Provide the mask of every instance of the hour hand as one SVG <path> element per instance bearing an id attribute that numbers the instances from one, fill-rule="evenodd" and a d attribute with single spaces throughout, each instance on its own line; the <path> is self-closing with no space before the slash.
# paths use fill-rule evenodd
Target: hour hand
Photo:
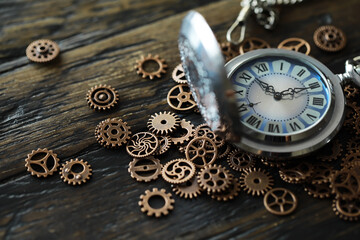
<path id="1" fill-rule="evenodd" d="M 265 90 L 266 93 L 270 93 L 274 94 L 275 92 L 275 90 L 273 86 L 268 84 L 269 83 L 266 83 L 262 81 L 257 78 L 255 78 L 255 80 L 263 90 Z"/>

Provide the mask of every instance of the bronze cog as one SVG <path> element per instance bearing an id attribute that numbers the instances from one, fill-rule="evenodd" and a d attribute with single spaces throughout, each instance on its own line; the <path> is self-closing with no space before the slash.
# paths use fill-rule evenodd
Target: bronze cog
<path id="1" fill-rule="evenodd" d="M 59 166 L 59 160 L 54 152 L 45 148 L 43 149 L 38 148 L 37 150 L 33 150 L 30 154 L 28 154 L 26 159 L 25 160 L 25 167 L 28 169 L 26 170 L 32 174 L 30 175 L 35 175 L 38 177 L 47 177 L 48 175 L 52 175 L 57 169 Z"/>
<path id="2" fill-rule="evenodd" d="M 99 144 L 105 147 L 110 148 L 108 147 L 114 148 L 119 147 L 126 143 L 127 143 L 130 138 L 131 133 L 130 128 L 127 124 L 127 123 L 118 118 L 110 118 L 103 121 L 98 124 L 95 130 L 95 135 L 97 140 Z"/>
<path id="3" fill-rule="evenodd" d="M 340 198 L 338 198 L 333 200 L 333 210 L 337 216 L 338 216 L 342 219 L 348 221 L 355 221 L 359 219 L 360 215 L 360 199 L 345 200 Z"/>
<path id="4" fill-rule="evenodd" d="M 263 195 L 273 187 L 274 181 L 272 177 L 269 173 L 262 169 L 250 168 L 251 169 L 243 170 L 245 171 L 241 174 L 240 181 L 240 185 L 247 193 L 252 195 L 253 196 L 257 195 L 258 196 Z"/>
<path id="5" fill-rule="evenodd" d="M 197 178 L 195 175 L 192 179 L 182 184 L 175 185 L 173 188 L 173 191 L 178 195 L 181 197 L 186 198 L 184 199 L 191 198 L 189 199 L 195 198 L 201 194 L 201 189 L 197 180 Z"/>
<path id="6" fill-rule="evenodd" d="M 167 96 L 167 101 L 169 106 L 173 109 L 179 111 L 187 111 L 195 108 L 197 105 L 193 98 L 191 91 L 188 85 L 186 84 L 179 84 L 170 89 Z"/>
<path id="7" fill-rule="evenodd" d="M 192 179 L 196 172 L 196 168 L 194 164 L 191 162 L 185 159 L 175 159 L 165 164 L 162 170 L 162 176 L 164 180 L 170 183 L 175 184 L 179 184 L 183 183 Z"/>
<path id="8" fill-rule="evenodd" d="M 337 160 L 341 157 L 343 150 L 343 146 L 338 139 L 334 139 L 330 144 L 328 144 L 325 146 L 320 150 L 317 158 L 322 161 L 327 162 L 332 162 Z"/>
<path id="9" fill-rule="evenodd" d="M 212 193 L 221 192 L 228 188 L 230 186 L 233 177 L 225 168 L 215 164 L 213 165 L 209 165 L 204 167 L 198 174 L 197 179 L 198 177 L 198 182 L 201 188 L 206 191 L 210 194 Z"/>
<path id="10" fill-rule="evenodd" d="M 349 84 L 345 86 L 344 91 L 345 95 L 347 99 L 352 99 L 358 96 L 359 92 L 358 88 L 353 86 L 350 84 Z"/>
<path id="11" fill-rule="evenodd" d="M 128 172 L 130 173 L 131 177 L 135 179 L 140 182 L 144 181 L 145 182 L 149 182 L 158 178 L 158 177 L 161 173 L 162 167 L 160 160 L 157 159 L 152 156 L 147 156 L 149 157 L 141 158 L 134 158 L 129 164 Z"/>
<path id="12" fill-rule="evenodd" d="M 216 160 L 217 156 L 217 148 L 214 142 L 210 139 L 206 137 L 198 137 L 193 139 L 188 143 L 188 144 L 185 151 L 186 159 L 194 163 L 196 167 L 201 168 L 211 164 Z"/>
<path id="13" fill-rule="evenodd" d="M 87 99 L 88 104 L 92 109 L 101 111 L 108 110 L 113 108 L 117 105 L 119 98 L 118 92 L 112 87 L 108 85 L 104 85 L 100 84 L 93 87 L 87 92 L 86 101 Z"/>
<path id="14" fill-rule="evenodd" d="M 126 148 L 127 151 L 130 156 L 137 158 L 141 158 L 146 157 L 153 154 L 158 148 L 159 144 L 157 137 L 153 134 L 149 132 L 140 132 L 135 134 L 134 134 L 128 142 Z"/>
<path id="15" fill-rule="evenodd" d="M 313 169 L 312 173 L 310 177 L 311 183 L 316 185 L 317 184 L 329 183 L 331 177 L 334 172 L 333 168 L 329 165 L 324 163 L 316 163 L 312 165 L 312 169 Z"/>
<path id="16" fill-rule="evenodd" d="M 169 214 L 169 211 L 173 209 L 174 200 L 171 193 L 166 193 L 166 189 L 162 189 L 158 190 L 157 188 L 153 188 L 152 191 L 146 190 L 145 193 L 140 196 L 140 200 L 138 204 L 141 208 L 142 213 L 147 213 L 148 216 L 153 216 L 154 214 L 156 218 L 161 217 L 163 214 L 164 216 Z M 164 205 L 159 208 L 154 208 L 150 206 L 149 201 L 153 196 L 156 196 L 161 197 L 164 201 Z"/>
<path id="17" fill-rule="evenodd" d="M 184 119 L 183 118 L 180 122 L 180 125 L 179 130 L 184 130 L 187 132 L 185 133 L 178 137 L 179 136 L 173 136 L 172 139 L 173 143 L 177 145 L 178 144 L 182 144 L 185 142 L 190 140 L 194 135 L 194 126 L 191 122 Z"/>
<path id="18" fill-rule="evenodd" d="M 293 51 L 300 52 L 304 54 L 309 55 L 311 48 L 309 43 L 303 39 L 299 38 L 290 38 L 283 40 L 278 46 L 278 48 L 283 49 L 291 50 Z"/>
<path id="19" fill-rule="evenodd" d="M 342 158 L 341 165 L 343 167 L 350 163 L 355 162 L 360 162 L 360 151 L 359 149 L 348 153 Z"/>
<path id="20" fill-rule="evenodd" d="M 157 136 L 157 137 L 159 141 L 159 146 L 157 150 L 158 151 L 155 151 L 154 155 L 159 155 L 163 154 L 168 151 L 171 145 L 172 141 L 172 139 L 168 136 Z"/>
<path id="21" fill-rule="evenodd" d="M 302 161 L 299 162 L 294 164 L 290 164 L 289 166 L 280 167 L 279 174 L 282 179 L 286 182 L 290 183 L 295 184 L 303 182 L 308 178 L 311 176 L 313 170 L 312 169 L 312 165 L 306 162 Z"/>
<path id="22" fill-rule="evenodd" d="M 350 138 L 347 143 L 347 151 L 350 152 L 355 152 L 355 151 L 360 149 L 360 137 L 356 136 L 351 138 Z"/>
<path id="23" fill-rule="evenodd" d="M 238 179 L 237 178 L 233 178 L 228 188 L 221 192 L 212 193 L 211 197 L 214 199 L 216 199 L 218 201 L 226 201 L 234 199 L 239 193 L 241 189 L 240 188 L 240 184 Z"/>
<path id="24" fill-rule="evenodd" d="M 227 160 L 229 165 L 233 170 L 238 171 L 242 171 L 247 170 L 254 167 L 255 163 L 255 162 L 251 155 L 248 154 L 240 150 L 236 149 L 229 154 Z"/>
<path id="25" fill-rule="evenodd" d="M 173 80 L 179 84 L 187 84 L 187 81 L 184 70 L 181 63 L 177 65 L 174 69 L 172 73 L 172 76 Z"/>
<path id="26" fill-rule="evenodd" d="M 239 53 L 235 50 L 233 45 L 229 42 L 224 42 L 220 44 L 221 50 L 222 53 L 225 59 L 225 62 L 227 62 L 231 60 L 235 57 L 239 55 Z"/>
<path id="27" fill-rule="evenodd" d="M 319 199 L 327 198 L 331 196 L 331 190 L 329 186 L 329 183 L 323 183 L 321 184 L 306 184 L 304 189 L 308 194 L 309 195 L 315 198 L 321 198 Z"/>
<path id="28" fill-rule="evenodd" d="M 63 166 L 60 169 L 60 176 L 63 181 L 71 185 L 71 184 L 74 185 L 78 184 L 79 185 L 83 183 L 87 183 L 85 182 L 90 179 L 90 177 L 92 174 L 92 170 L 90 165 L 82 160 L 76 159 L 75 160 L 71 159 L 70 161 L 66 161 L 66 163 L 61 165 Z M 79 169 L 75 170 L 76 167 L 80 168 Z"/>
<path id="29" fill-rule="evenodd" d="M 154 133 L 162 135 L 167 134 L 172 132 L 178 127 L 180 123 L 180 119 L 176 114 L 169 112 L 163 112 L 152 114 L 147 124 L 149 130 Z"/>
<path id="30" fill-rule="evenodd" d="M 60 49 L 56 42 L 46 39 L 42 39 L 34 41 L 33 42 L 29 44 L 26 50 L 26 54 L 29 60 L 40 63 L 48 62 L 54 59 L 59 55 Z"/>
<path id="31" fill-rule="evenodd" d="M 214 133 L 207 124 L 199 124 L 195 129 L 194 136 L 197 137 L 206 137 L 210 139 L 216 144 L 217 148 L 218 148 L 224 145 L 225 143 L 224 139 L 221 138 Z"/>
<path id="32" fill-rule="evenodd" d="M 315 30 L 313 37 L 316 46 L 325 51 L 331 52 L 335 52 L 340 50 L 344 48 L 346 45 L 346 37 L 343 31 L 340 29 L 334 26 L 330 25 L 325 25 L 327 26 L 322 26 Z"/>
<path id="33" fill-rule="evenodd" d="M 267 210 L 271 213 L 277 215 L 287 215 L 291 213 L 296 210 L 297 204 L 297 199 L 295 195 L 289 190 L 284 188 L 274 188 L 266 193 L 264 197 L 264 205 Z"/>
<path id="34" fill-rule="evenodd" d="M 152 81 L 155 77 L 160 78 L 161 78 L 161 75 L 166 73 L 167 63 L 166 65 L 165 60 L 161 59 L 159 56 L 159 55 L 152 56 L 151 54 L 148 54 L 148 56 L 141 56 L 140 60 L 136 60 L 137 64 L 135 67 L 136 70 L 137 68 L 137 74 L 138 74 L 144 78 L 148 78 Z M 150 72 L 151 71 L 146 71 L 144 67 L 147 64 L 151 62 L 155 62 L 158 66 L 158 69 Z"/>
<path id="35" fill-rule="evenodd" d="M 265 41 L 263 39 L 252 37 L 253 38 L 248 38 L 246 39 L 240 44 L 239 51 L 240 54 L 244 54 L 245 53 L 253 50 L 260 49 L 270 48 L 270 45 Z"/>
<path id="36" fill-rule="evenodd" d="M 343 169 L 339 171 L 337 171 L 332 175 L 330 183 L 330 188 L 332 189 L 332 193 L 335 194 L 338 198 L 345 199 L 351 199 L 358 198 L 360 194 L 360 179 L 358 175 L 353 170 L 349 169 Z"/>
<path id="37" fill-rule="evenodd" d="M 225 145 L 224 145 L 218 149 L 218 154 L 217 158 L 220 159 L 227 157 L 228 157 L 228 156 L 232 149 L 230 145 L 230 144 L 225 143 Z"/>

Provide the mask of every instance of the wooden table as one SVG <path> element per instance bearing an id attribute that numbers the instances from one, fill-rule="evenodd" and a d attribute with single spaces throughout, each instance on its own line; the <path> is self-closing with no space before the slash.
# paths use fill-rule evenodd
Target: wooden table
<path id="1" fill-rule="evenodd" d="M 145 131 L 147 120 L 151 114 L 170 109 L 166 101 L 167 91 L 176 84 L 171 79 L 171 71 L 179 62 L 177 38 L 181 20 L 190 9 L 196 9 L 205 16 L 219 40 L 224 41 L 225 32 L 240 11 L 239 0 L 203 0 L 189 1 L 171 0 L 123 1 L 65 0 L 30 1 L 20 0 L 5 0 L 0 3 L 1 36 L 0 61 L 0 238 L 7 239 L 170 239 L 176 238 L 195 239 L 203 238 L 222 239 L 236 238 L 251 239 L 360 239 L 360 224 L 346 222 L 333 215 L 330 199 L 320 200 L 309 197 L 303 190 L 303 186 L 286 184 L 276 177 L 274 185 L 288 187 L 298 196 L 299 204 L 297 211 L 290 216 L 280 217 L 268 213 L 263 206 L 262 197 L 252 197 L 242 192 L 236 200 L 224 203 L 213 200 L 204 194 L 196 200 L 182 199 L 174 195 L 175 207 L 169 216 L 158 219 L 148 217 L 139 211 L 138 197 L 147 189 L 158 187 L 171 191 L 171 187 L 160 178 L 150 183 L 138 183 L 126 171 L 131 158 L 124 149 L 110 150 L 101 147 L 94 139 L 94 127 L 105 118 L 120 117 L 129 123 L 133 132 Z M 256 24 L 254 18 L 250 18 L 247 35 L 265 39 L 274 47 L 285 38 L 300 37 L 311 43 L 312 49 L 311 55 L 323 62 L 336 73 L 343 72 L 345 60 L 360 54 L 359 0 L 315 0 L 281 8 L 280 24 L 270 33 Z M 93 169 L 92 179 L 82 186 L 73 187 L 63 183 L 57 173 L 45 179 L 31 176 L 24 167 L 24 158 L 34 149 L 46 147 L 55 151 L 63 163 L 72 158 L 84 159 L 90 163 Z M 323 24 L 333 24 L 344 30 L 348 39 L 347 48 L 337 53 L 327 53 L 316 48 L 312 40 L 314 29 Z M 120 92 L 120 104 L 115 110 L 108 112 L 94 112 L 87 105 L 85 98 L 87 90 L 96 84 L 110 84 Z M 47 37 L 57 42 L 61 49 L 60 57 L 50 64 L 36 64 L 28 61 L 25 55 L 25 48 L 31 41 Z M 152 81 L 138 77 L 133 66 L 142 54 L 158 54 L 167 60 L 169 71 L 161 79 Z M 199 115 L 193 114 L 180 114 L 197 124 L 202 122 Z M 176 150 L 159 158 L 163 163 L 177 155 Z"/>

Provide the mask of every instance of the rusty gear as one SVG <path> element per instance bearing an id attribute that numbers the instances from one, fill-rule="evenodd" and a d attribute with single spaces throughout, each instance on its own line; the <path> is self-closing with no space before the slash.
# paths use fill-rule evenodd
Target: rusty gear
<path id="1" fill-rule="evenodd" d="M 360 215 L 360 200 L 358 199 L 346 200 L 338 198 L 333 200 L 333 205 L 332 205 L 334 213 L 342 219 L 343 219 L 347 221 L 356 221 L 359 219 Z"/>
<path id="2" fill-rule="evenodd" d="M 325 162 L 330 162 L 338 160 L 341 156 L 343 151 L 342 145 L 338 139 L 334 139 L 331 143 L 332 144 L 328 144 L 323 148 L 319 151 L 318 159 Z"/>
<path id="3" fill-rule="evenodd" d="M 187 132 L 178 137 L 172 137 L 172 140 L 174 144 L 182 144 L 185 142 L 190 140 L 194 135 L 194 126 L 191 122 L 184 119 L 183 118 L 180 122 L 180 127 L 178 128 L 181 132 L 181 130 L 185 130 Z"/>
<path id="4" fill-rule="evenodd" d="M 172 73 L 172 77 L 174 81 L 180 84 L 187 84 L 187 81 L 184 70 L 181 63 L 175 67 Z"/>
<path id="5" fill-rule="evenodd" d="M 165 112 L 156 113 L 152 115 L 151 116 L 147 124 L 148 129 L 152 132 L 156 134 L 164 135 L 174 131 L 179 124 L 180 123 L 180 119 L 176 114 L 169 112 L 165 111 Z"/>
<path id="6" fill-rule="evenodd" d="M 332 175 L 334 171 L 330 165 L 322 163 L 316 163 L 312 165 L 312 169 L 313 169 L 310 179 L 312 184 L 317 185 L 315 184 L 319 184 L 328 183 L 329 182 Z"/>
<path id="7" fill-rule="evenodd" d="M 233 178 L 228 188 L 221 192 L 217 193 L 212 193 L 211 197 L 219 201 L 226 201 L 234 199 L 239 193 L 241 189 L 240 188 L 240 184 L 237 178 Z"/>
<path id="8" fill-rule="evenodd" d="M 129 155 L 133 157 L 138 158 L 146 157 L 153 154 L 158 148 L 159 144 L 159 142 L 157 138 L 154 134 L 147 132 L 140 132 L 135 134 L 134 134 L 127 144 L 126 149 Z"/>
<path id="9" fill-rule="evenodd" d="M 192 94 L 188 85 L 184 84 L 179 84 L 170 89 L 167 96 L 167 101 L 170 107 L 174 109 L 174 110 L 183 111 L 191 110 L 197 106 L 196 103 L 193 98 Z"/>
<path id="10" fill-rule="evenodd" d="M 220 44 L 221 50 L 226 62 L 230 61 L 230 60 L 239 55 L 239 54 L 235 49 L 234 51 L 234 46 L 229 42 L 225 42 Z"/>
<path id="11" fill-rule="evenodd" d="M 299 38 L 289 38 L 284 40 L 277 46 L 279 47 L 277 48 L 290 50 L 303 53 L 307 55 L 309 55 L 311 48 L 309 43 L 303 39 Z"/>
<path id="12" fill-rule="evenodd" d="M 240 178 L 240 185 L 244 190 L 244 191 L 253 196 L 257 195 L 258 196 L 263 195 L 272 188 L 274 182 L 273 178 L 269 173 L 261 169 L 251 168 L 243 171 Z"/>
<path id="13" fill-rule="evenodd" d="M 131 133 L 130 128 L 127 124 L 127 123 L 118 118 L 110 118 L 103 121 L 98 124 L 95 130 L 95 136 L 99 144 L 105 147 L 109 147 L 114 148 L 119 147 L 126 143 L 127 143 L 130 138 Z"/>
<path id="14" fill-rule="evenodd" d="M 171 145 L 172 141 L 170 137 L 166 136 L 157 136 L 159 142 L 159 146 L 157 150 L 155 151 L 154 155 L 160 155 L 168 151 Z"/>
<path id="15" fill-rule="evenodd" d="M 33 42 L 29 44 L 26 50 L 26 54 L 29 60 L 40 63 L 44 62 L 48 62 L 54 59 L 59 55 L 60 49 L 56 42 L 46 39 L 41 39 L 39 40 L 33 41 Z"/>
<path id="16" fill-rule="evenodd" d="M 217 148 L 214 142 L 210 139 L 206 137 L 198 137 L 193 139 L 188 143 L 188 144 L 185 151 L 186 159 L 194 163 L 196 167 L 201 168 L 211 164 L 216 160 L 217 156 Z"/>
<path id="17" fill-rule="evenodd" d="M 110 109 L 116 106 L 118 102 L 119 98 L 118 92 L 115 89 L 108 85 L 101 85 L 101 84 L 91 88 L 88 92 L 86 98 L 88 104 L 92 109 L 101 111 Z"/>
<path id="18" fill-rule="evenodd" d="M 191 162 L 185 159 L 175 159 L 165 164 L 162 170 L 162 176 L 164 180 L 170 183 L 175 184 L 180 184 L 190 180 L 195 174 L 196 173 L 196 169 L 195 165 Z"/>
<path id="19" fill-rule="evenodd" d="M 230 186 L 233 176 L 223 167 L 215 164 L 213 165 L 208 165 L 203 168 L 198 174 L 198 182 L 201 188 L 206 191 L 210 194 L 212 193 L 221 192 L 228 188 Z"/>
<path id="20" fill-rule="evenodd" d="M 266 193 L 264 197 L 264 205 L 267 210 L 271 213 L 277 215 L 287 215 L 291 213 L 296 209 L 297 205 L 297 199 L 295 195 L 289 190 L 284 188 L 274 188 Z"/>
<path id="21" fill-rule="evenodd" d="M 48 175 L 52 175 L 57 169 L 59 166 L 59 160 L 54 152 L 45 148 L 43 149 L 38 148 L 37 150 L 33 150 L 30 154 L 28 154 L 26 159 L 25 160 L 25 167 L 28 169 L 26 170 L 32 174 L 30 175 L 35 175 L 38 177 L 47 177 Z"/>
<path id="22" fill-rule="evenodd" d="M 217 148 L 218 148 L 224 145 L 225 143 L 224 139 L 221 138 L 214 133 L 207 124 L 199 124 L 195 129 L 194 136 L 197 137 L 207 137 L 213 141 L 216 144 Z"/>
<path id="23" fill-rule="evenodd" d="M 306 162 L 302 161 L 299 162 L 294 164 L 290 164 L 289 166 L 280 167 L 279 174 L 282 179 L 286 182 L 295 184 L 300 183 L 304 181 L 311 176 L 313 170 L 312 169 L 312 165 Z"/>
<path id="24" fill-rule="evenodd" d="M 341 171 L 337 171 L 332 175 L 330 183 L 330 188 L 332 189 L 332 193 L 335 194 L 338 198 L 345 199 L 351 199 L 358 198 L 360 194 L 360 178 L 353 170 L 349 169 L 342 169 Z"/>
<path id="25" fill-rule="evenodd" d="M 331 190 L 329 186 L 329 183 L 323 183 L 321 184 L 307 184 L 304 189 L 308 194 L 309 195 L 315 198 L 319 198 L 321 199 L 330 197 L 331 194 Z"/>
<path id="26" fill-rule="evenodd" d="M 169 214 L 169 210 L 173 210 L 173 203 L 175 202 L 173 198 L 171 193 L 166 193 L 166 189 L 162 189 L 158 190 L 157 188 L 153 188 L 152 191 L 146 190 L 145 193 L 140 196 L 140 200 L 137 204 L 141 207 L 141 211 L 144 213 L 147 212 L 147 215 L 150 216 L 161 217 L 163 214 L 164 216 Z M 150 206 L 149 202 L 150 198 L 154 197 L 155 196 L 161 197 L 164 201 L 164 205 L 160 208 L 154 208 Z"/>
<path id="27" fill-rule="evenodd" d="M 173 187 L 173 191 L 178 195 L 187 199 L 188 198 L 193 199 L 191 198 L 195 198 L 201 194 L 201 189 L 198 183 L 197 178 L 195 175 L 192 179 L 182 184 L 176 185 Z"/>
<path id="28" fill-rule="evenodd" d="M 240 44 L 239 51 L 240 54 L 243 54 L 250 51 L 258 49 L 270 48 L 270 45 L 265 41 L 259 38 L 251 37 L 253 38 L 248 38 L 246 39 Z"/>
<path id="29" fill-rule="evenodd" d="M 129 172 L 131 176 L 131 177 L 135 179 L 140 182 L 144 181 L 145 182 L 149 182 L 158 178 L 159 175 L 161 174 L 162 166 L 160 163 L 160 160 L 157 159 L 152 156 L 147 156 L 149 157 L 141 158 L 134 158 L 132 162 L 129 163 L 128 173 Z"/>
<path id="30" fill-rule="evenodd" d="M 331 52 L 335 52 L 340 50 L 344 48 L 346 44 L 346 37 L 343 31 L 335 26 L 328 25 L 326 26 L 322 26 L 315 30 L 313 37 L 316 46 L 325 51 Z"/>
<path id="31" fill-rule="evenodd" d="M 218 154 L 217 158 L 220 159 L 227 157 L 231 151 L 232 148 L 231 147 L 229 144 L 225 143 L 225 145 L 221 146 L 223 147 L 218 148 Z"/>
<path id="32" fill-rule="evenodd" d="M 144 78 L 148 78 L 152 80 L 156 77 L 160 79 L 161 75 L 166 73 L 166 70 L 167 66 L 164 60 L 159 57 L 159 55 L 152 56 L 151 54 L 147 54 L 149 55 L 147 57 L 143 56 L 141 56 L 140 60 L 136 60 L 137 64 L 135 67 L 136 70 L 137 68 L 137 74 L 138 74 Z M 150 62 L 156 62 L 157 66 L 158 64 L 158 69 L 151 72 L 146 71 L 144 68 L 145 65 Z"/>
<path id="33" fill-rule="evenodd" d="M 88 163 L 88 162 L 82 160 L 76 159 L 75 160 L 71 159 L 70 161 L 66 161 L 66 163 L 61 165 L 63 166 L 60 169 L 60 176 L 63 181 L 66 182 L 71 185 L 71 184 L 74 185 L 78 184 L 79 185 L 86 182 L 88 179 L 89 181 L 91 174 L 92 176 L 92 171 L 91 167 Z M 81 170 L 75 170 L 73 166 L 77 167 L 76 166 L 80 167 L 81 165 Z"/>
<path id="34" fill-rule="evenodd" d="M 350 84 L 349 84 L 345 86 L 344 90 L 345 96 L 349 99 L 351 99 L 357 97 L 357 96 L 359 93 L 358 88 L 353 86 Z"/>
<path id="35" fill-rule="evenodd" d="M 238 149 L 236 149 L 229 154 L 227 160 L 229 165 L 233 170 L 238 171 L 242 171 L 247 170 L 254 167 L 255 163 L 255 162 L 251 155 L 248 154 Z"/>

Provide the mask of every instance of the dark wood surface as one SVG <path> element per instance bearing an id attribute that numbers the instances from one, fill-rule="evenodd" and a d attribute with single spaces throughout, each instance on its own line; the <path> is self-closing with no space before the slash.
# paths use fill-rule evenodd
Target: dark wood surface
<path id="1" fill-rule="evenodd" d="M 137 182 L 128 175 L 127 168 L 130 158 L 124 149 L 108 150 L 96 143 L 93 132 L 97 123 L 108 117 L 120 117 L 129 123 L 134 133 L 146 129 L 146 122 L 151 114 L 170 109 L 165 100 L 168 90 L 176 84 L 170 79 L 172 70 L 179 62 L 177 39 L 180 24 L 187 11 L 194 8 L 203 14 L 211 26 L 219 40 L 223 41 L 226 30 L 235 18 L 240 8 L 238 0 L 215 1 L 199 0 L 191 1 L 169 0 L 124 0 L 120 1 L 62 0 L 33 1 L 5 0 L 0 2 L 0 103 L 0 239 L 171 239 L 175 238 L 194 239 L 202 238 L 221 239 L 235 238 L 250 239 L 360 239 L 360 224 L 341 221 L 331 210 L 331 199 L 319 200 L 307 196 L 302 187 L 283 183 L 278 177 L 274 185 L 288 187 L 295 192 L 299 200 L 299 205 L 294 215 L 279 217 L 270 214 L 264 209 L 261 197 L 251 197 L 242 192 L 236 200 L 224 203 L 215 201 L 204 195 L 195 200 L 186 200 L 175 196 L 175 209 L 166 217 L 155 219 L 142 214 L 137 204 L 139 196 L 147 189 L 155 187 L 171 190 L 170 185 L 159 179 L 147 184 Z M 256 24 L 254 18 L 250 18 L 247 36 L 262 37 L 274 47 L 282 40 L 289 37 L 301 37 L 310 42 L 312 47 L 311 55 L 323 62 L 335 73 L 342 73 L 344 60 L 360 54 L 359 0 L 316 0 L 281 8 L 280 23 L 273 32 L 266 31 Z M 24 158 L 34 149 L 46 147 L 55 150 L 62 162 L 74 158 L 86 159 L 93 167 L 93 176 L 89 182 L 79 187 L 72 187 L 62 182 L 58 174 L 42 180 L 32 176 L 24 168 Z M 316 49 L 311 36 L 317 27 L 330 22 L 344 30 L 348 39 L 347 48 L 337 53 L 326 53 Z M 108 112 L 93 112 L 86 104 L 85 97 L 87 90 L 97 84 L 110 84 L 120 92 L 120 104 L 115 110 Z M 37 64 L 29 62 L 25 55 L 25 48 L 31 41 L 47 37 L 57 42 L 61 49 L 60 57 L 50 64 Z M 162 79 L 153 81 L 142 79 L 135 73 L 134 66 L 137 59 L 146 53 L 157 54 L 166 59 L 170 69 Z M 194 113 L 182 115 L 196 124 L 201 122 L 200 116 Z M 177 151 L 173 150 L 160 158 L 163 163 L 173 158 Z"/>

